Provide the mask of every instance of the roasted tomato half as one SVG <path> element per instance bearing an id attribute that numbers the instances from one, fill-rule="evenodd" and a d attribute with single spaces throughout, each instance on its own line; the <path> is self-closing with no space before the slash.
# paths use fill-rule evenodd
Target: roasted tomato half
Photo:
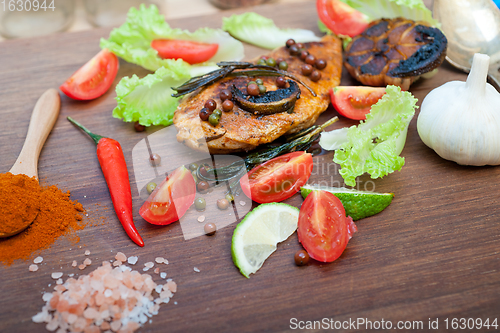
<path id="1" fill-rule="evenodd" d="M 197 42 L 193 41 L 161 39 L 152 40 L 151 47 L 157 51 L 159 56 L 165 59 L 182 59 L 190 64 L 195 64 L 207 61 L 213 57 L 217 52 L 218 48 L 218 44 L 210 44 Z"/>
<path id="2" fill-rule="evenodd" d="M 311 258 L 323 262 L 331 262 L 337 259 L 343 252 L 346 247 L 349 240 L 357 229 L 353 221 L 350 217 L 346 217 L 344 208 L 341 202 L 336 196 L 329 192 L 323 191 L 312 191 L 305 199 L 300 209 L 297 232 L 299 240 Z"/>
<path id="3" fill-rule="evenodd" d="M 179 220 L 193 203 L 196 195 L 196 187 L 194 179 L 190 171 L 183 166 L 181 166 L 164 179 L 161 184 L 157 186 L 140 209 L 139 213 L 144 219 L 150 223 L 158 225 L 166 225 Z"/>
<path id="4" fill-rule="evenodd" d="M 240 182 L 243 192 L 254 201 L 261 203 L 280 202 L 294 195 L 307 181 L 312 173 L 313 165 L 312 155 L 303 151 L 299 151 L 283 155 L 270 160 L 254 168 L 245 176 L 241 178 Z"/>
<path id="5" fill-rule="evenodd" d="M 101 96 L 110 88 L 117 74 L 119 66 L 118 57 L 106 49 L 101 51 L 73 74 L 69 79 L 60 86 L 60 90 L 69 97 L 78 100 L 91 100 Z"/>

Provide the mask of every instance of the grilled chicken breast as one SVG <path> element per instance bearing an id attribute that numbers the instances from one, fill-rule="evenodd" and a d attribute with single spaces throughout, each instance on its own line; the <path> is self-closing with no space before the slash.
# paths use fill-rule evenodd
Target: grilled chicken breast
<path id="1" fill-rule="evenodd" d="M 342 65 L 342 57 L 341 42 L 337 37 L 326 36 L 319 42 L 304 43 L 304 48 L 318 59 L 326 59 L 327 66 L 320 71 L 322 77 L 315 83 L 307 76 L 302 75 L 301 67 L 306 63 L 297 56 L 291 56 L 287 48 L 282 47 L 267 54 L 275 59 L 282 57 L 288 64 L 288 71 L 295 75 L 312 89 L 317 94 L 316 98 L 303 86 L 299 84 L 301 94 L 295 105 L 292 113 L 284 112 L 267 115 L 257 115 L 239 108 L 236 103 L 232 111 L 223 113 L 217 126 L 213 126 L 207 121 L 202 121 L 199 116 L 200 111 L 208 99 L 214 99 L 220 109 L 222 102 L 219 97 L 220 90 L 229 89 L 234 85 L 242 91 L 246 90 L 246 83 L 259 77 L 226 77 L 183 98 L 174 116 L 173 121 L 178 131 L 177 140 L 196 150 L 208 151 L 213 154 L 221 154 L 251 150 L 262 144 L 271 142 L 285 134 L 290 134 L 313 125 L 321 113 L 326 110 L 330 102 L 329 90 L 340 84 Z M 278 89 L 275 83 L 276 77 L 261 77 L 268 91 Z"/>

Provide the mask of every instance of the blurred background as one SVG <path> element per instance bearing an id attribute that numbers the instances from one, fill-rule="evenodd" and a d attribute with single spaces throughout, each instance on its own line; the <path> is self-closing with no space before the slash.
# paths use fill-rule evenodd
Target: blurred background
<path id="1" fill-rule="evenodd" d="M 157 5 L 167 20 L 177 18 L 212 14 L 222 10 L 241 7 L 245 7 L 274 2 L 289 3 L 310 1 L 314 4 L 315 0 L 152 0 L 146 1 L 134 0 L 3 0 L 0 3 L 0 41 L 9 38 L 22 38 L 38 36 L 64 31 L 78 31 L 91 29 L 95 27 L 110 26 L 118 26 L 124 22 L 129 8 L 133 6 L 137 7 L 142 3 Z"/>

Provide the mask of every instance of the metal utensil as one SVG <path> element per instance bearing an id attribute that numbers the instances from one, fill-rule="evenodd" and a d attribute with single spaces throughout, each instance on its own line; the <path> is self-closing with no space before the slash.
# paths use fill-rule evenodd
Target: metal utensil
<path id="1" fill-rule="evenodd" d="M 500 89 L 500 10 L 492 0 L 434 0 L 433 9 L 433 14 L 434 18 L 441 22 L 441 28 L 448 40 L 448 46 L 446 59 L 453 66 L 468 73 L 471 67 L 473 55 L 476 53 L 481 53 L 490 55 L 489 78 L 499 91 Z"/>
<path id="2" fill-rule="evenodd" d="M 44 144 L 58 117 L 60 108 L 60 98 L 57 89 L 49 89 L 39 98 L 35 106 L 31 117 L 27 135 L 20 154 L 9 172 L 13 174 L 24 174 L 30 177 L 36 177 L 38 180 L 38 172 L 37 168 L 39 155 Z M 12 232 L 6 233 L 0 232 L 0 238 L 10 237 L 26 229 L 33 221 L 30 221 L 21 228 Z M 35 215 L 33 220 L 37 217 Z"/>

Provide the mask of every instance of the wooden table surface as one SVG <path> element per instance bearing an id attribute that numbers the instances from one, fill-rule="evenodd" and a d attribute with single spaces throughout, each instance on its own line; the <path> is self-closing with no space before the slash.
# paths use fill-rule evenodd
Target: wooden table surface
<path id="1" fill-rule="evenodd" d="M 44 325 L 31 323 L 31 318 L 43 307 L 42 292 L 52 290 L 50 272 L 79 273 L 71 264 L 72 260 L 83 261 L 86 248 L 90 250 L 93 263 L 85 272 L 95 269 L 101 261 L 112 259 L 117 251 L 138 256 L 141 264 L 162 255 L 170 261 L 166 271 L 178 284 L 178 291 L 170 303 L 162 306 L 159 314 L 139 332 L 278 332 L 290 330 L 291 318 L 303 321 L 329 319 L 344 321 L 365 318 L 372 321 L 391 321 L 395 328 L 398 321 L 422 321 L 426 332 L 429 320 L 439 320 L 439 331 L 445 331 L 445 318 L 450 324 L 453 318 L 479 318 L 491 321 L 500 316 L 500 244 L 499 167 L 465 167 L 442 159 L 422 143 L 416 131 L 416 115 L 411 123 L 403 155 L 407 162 L 401 171 L 371 182 L 368 176 L 360 176 L 360 185 L 375 187 L 376 192 L 395 192 L 393 203 L 382 213 L 357 222 L 358 230 L 339 259 L 329 265 L 313 262 L 306 267 L 295 267 L 292 255 L 301 248 L 295 234 L 282 244 L 251 279 L 244 278 L 233 264 L 230 252 L 232 235 L 236 222 L 222 229 L 213 237 L 201 237 L 185 240 L 179 222 L 163 227 L 153 227 L 140 218 L 138 211 L 143 202 L 137 190 L 132 162 L 132 149 L 141 140 L 162 127 L 149 128 L 145 133 L 136 133 L 132 125 L 111 117 L 115 94 L 113 89 L 100 98 L 89 102 L 75 102 L 63 95 L 61 114 L 40 156 L 39 173 L 42 185 L 56 184 L 62 189 L 71 191 L 72 199 L 80 201 L 87 210 L 90 222 L 100 222 L 79 232 L 80 243 L 75 245 L 65 238 L 59 239 L 50 249 L 40 252 L 45 260 L 37 273 L 28 273 L 29 261 L 17 261 L 11 266 L 0 266 L 1 301 L 0 306 L 0 332 L 45 332 Z M 99 51 L 99 39 L 108 35 L 108 28 L 89 31 L 54 35 L 43 38 L 5 41 L 0 49 L 0 150 L 0 172 L 7 172 L 21 150 L 33 106 L 40 95 L 48 88 L 57 87 L 78 68 Z M 66 120 L 65 116 L 72 116 L 97 133 L 108 135 L 121 142 L 128 165 L 132 186 L 135 223 L 147 244 L 140 249 L 130 241 L 119 225 L 96 157 L 94 144 Z M 305 4 L 290 6 L 277 4 L 255 8 L 257 12 L 273 18 L 279 26 L 307 28 L 317 32 L 315 5 Z M 466 75 L 445 64 L 433 78 L 415 83 L 410 90 L 421 101 L 430 90 L 450 80 L 464 80 Z M 316 170 L 309 182 L 342 182 L 336 168 L 320 171 L 322 165 L 333 166 L 332 153 L 315 157 Z M 169 21 L 172 26 L 193 30 L 199 27 L 219 27 L 226 12 L 212 16 Z M 147 71 L 122 61 L 118 77 L 132 74 L 145 75 Z M 248 59 L 266 51 L 248 45 L 246 54 Z M 303 202 L 299 194 L 285 201 L 298 207 Z M 319 121 L 337 114 L 330 107 Z M 355 84 L 345 72 L 341 84 Z M 342 119 L 335 127 L 345 126 L 353 123 Z"/>

